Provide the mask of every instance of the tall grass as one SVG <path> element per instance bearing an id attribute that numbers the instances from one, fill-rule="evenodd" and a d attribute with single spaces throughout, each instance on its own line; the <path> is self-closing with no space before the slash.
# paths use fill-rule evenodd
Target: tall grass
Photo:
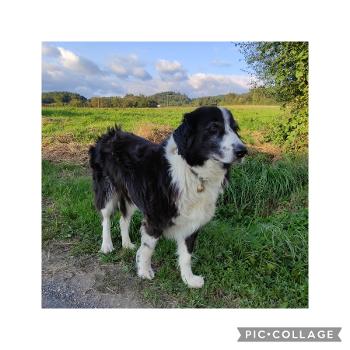
<path id="1" fill-rule="evenodd" d="M 278 161 L 272 162 L 267 155 L 259 155 L 257 156 L 248 158 L 244 164 L 234 167 L 231 173 L 231 180 L 219 204 L 218 217 L 237 220 L 249 216 L 262 216 L 267 215 L 277 208 L 283 205 L 299 196 L 306 197 L 306 186 L 308 182 L 308 169 L 307 158 L 304 156 L 287 157 Z"/>

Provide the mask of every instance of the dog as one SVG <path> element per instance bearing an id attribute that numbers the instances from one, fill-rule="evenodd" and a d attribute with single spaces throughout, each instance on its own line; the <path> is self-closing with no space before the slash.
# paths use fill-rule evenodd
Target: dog
<path id="1" fill-rule="evenodd" d="M 223 107 L 200 107 L 184 115 L 181 125 L 162 143 L 156 144 L 130 133 L 123 131 L 117 126 L 108 130 L 89 150 L 93 179 L 93 186 L 96 207 L 102 216 L 102 241 L 101 252 L 107 254 L 114 249 L 111 238 L 110 221 L 112 215 L 117 209 L 121 212 L 120 225 L 122 247 L 132 249 L 136 246 L 131 242 L 128 231 L 132 215 L 137 208 L 144 214 L 141 226 L 141 244 L 136 254 L 136 266 L 138 276 L 145 279 L 153 279 L 154 273 L 151 264 L 151 258 L 159 238 L 163 236 L 176 240 L 179 266 L 183 282 L 192 288 L 201 288 L 204 283 L 203 277 L 194 275 L 191 268 L 191 256 L 199 229 L 211 220 L 214 215 L 217 200 L 229 178 L 229 171 L 232 164 L 241 162 L 248 150 L 238 135 L 239 128 L 230 111 Z"/>

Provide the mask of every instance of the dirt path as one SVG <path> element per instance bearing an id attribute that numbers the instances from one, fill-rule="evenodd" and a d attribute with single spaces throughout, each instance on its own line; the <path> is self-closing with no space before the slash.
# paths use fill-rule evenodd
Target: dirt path
<path id="1" fill-rule="evenodd" d="M 98 261 L 98 257 L 94 256 L 80 257 L 74 257 L 69 254 L 69 245 L 59 242 L 52 242 L 42 250 L 42 308 L 145 308 L 153 306 L 143 300 L 141 296 L 140 285 L 140 280 L 135 276 L 123 270 L 122 266 L 115 264 L 103 264 Z"/>

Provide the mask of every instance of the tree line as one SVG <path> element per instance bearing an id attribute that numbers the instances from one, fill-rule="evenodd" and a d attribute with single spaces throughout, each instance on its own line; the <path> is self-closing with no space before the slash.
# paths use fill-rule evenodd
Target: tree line
<path id="1" fill-rule="evenodd" d="M 58 91 L 52 92 L 42 92 L 42 106 L 62 106 L 83 107 L 106 108 L 139 108 L 152 107 L 183 106 L 223 105 L 244 104 L 269 105 L 276 104 L 276 100 L 270 97 L 263 88 L 255 88 L 244 94 L 229 93 L 224 95 L 210 96 L 194 98 L 189 98 L 187 95 L 172 91 L 161 92 L 150 96 L 128 94 L 123 97 L 116 96 L 106 97 L 92 97 L 88 99 L 83 96 L 76 93 Z"/>

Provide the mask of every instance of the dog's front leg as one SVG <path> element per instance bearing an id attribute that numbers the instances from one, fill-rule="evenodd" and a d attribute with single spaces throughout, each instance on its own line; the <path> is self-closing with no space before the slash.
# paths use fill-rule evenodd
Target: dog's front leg
<path id="1" fill-rule="evenodd" d="M 194 245 L 195 240 L 198 233 L 199 232 L 195 232 L 185 239 L 181 238 L 177 239 L 179 262 L 182 280 L 191 288 L 201 288 L 204 283 L 204 278 L 201 276 L 194 275 L 192 271 L 191 264 L 191 255 L 193 251 Z"/>
<path id="2" fill-rule="evenodd" d="M 143 223 L 141 227 L 141 244 L 137 252 L 136 257 L 136 261 L 137 273 L 139 277 L 147 279 L 153 279 L 154 275 L 153 270 L 151 266 L 151 258 L 153 254 L 156 245 L 161 234 L 161 231 L 155 230 L 151 227 Z"/>

